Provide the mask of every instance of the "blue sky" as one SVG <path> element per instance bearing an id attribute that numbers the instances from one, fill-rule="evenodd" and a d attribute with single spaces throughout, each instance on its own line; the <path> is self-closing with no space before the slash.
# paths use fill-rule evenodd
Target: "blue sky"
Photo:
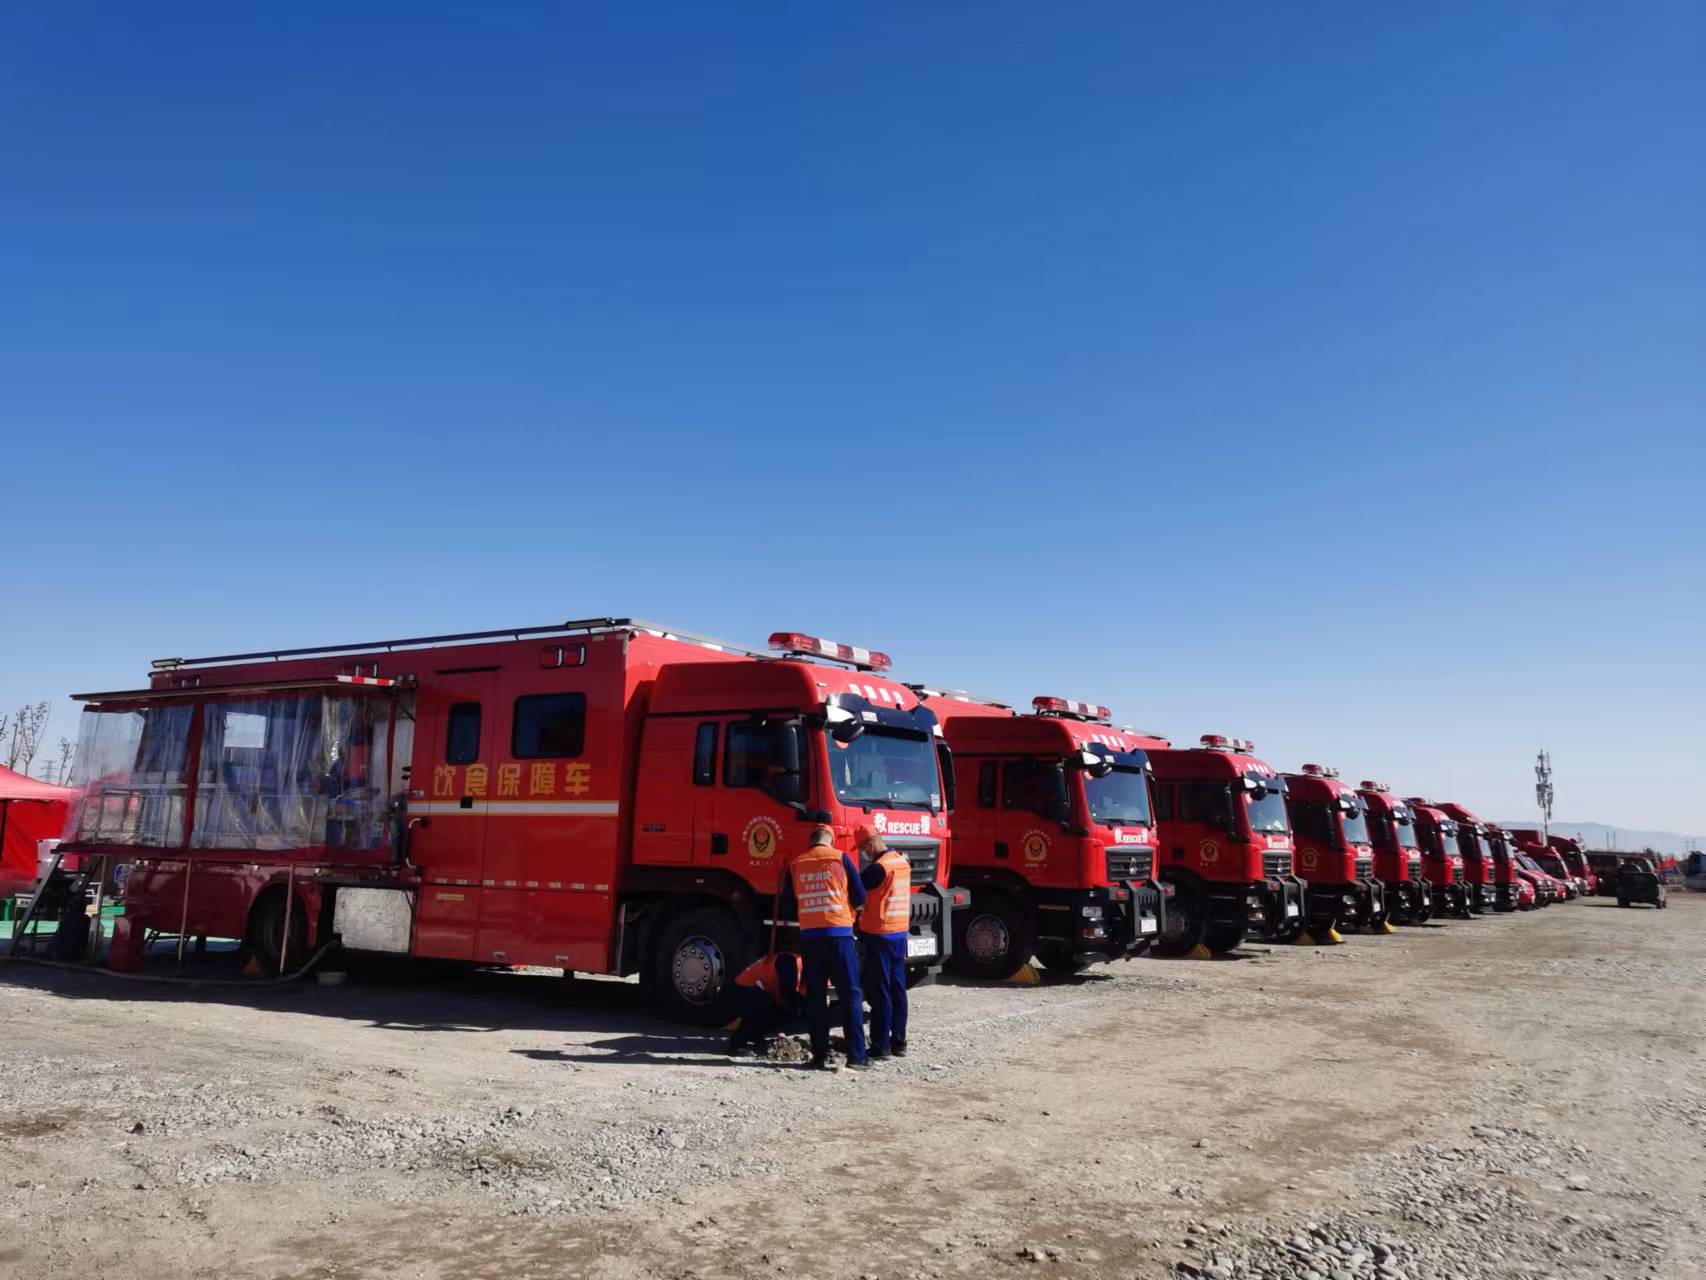
<path id="1" fill-rule="evenodd" d="M 7 442 L 10 624 L 0 652 L 0 704 L 140 682 L 150 657 L 632 613 L 753 643 L 782 626 L 890 650 L 901 674 L 1022 700 L 1042 691 L 1110 703 L 1121 717 L 1189 741 L 1205 730 L 1249 736 L 1281 768 L 1312 758 L 1510 818 L 1530 813 L 1533 751 L 1553 750 L 1562 819 L 1706 831 L 1702 422 L 1706 422 L 1706 11 L 1697 6 L 960 4 L 347 6 L 72 5 L 0 17 L 0 424 Z"/>

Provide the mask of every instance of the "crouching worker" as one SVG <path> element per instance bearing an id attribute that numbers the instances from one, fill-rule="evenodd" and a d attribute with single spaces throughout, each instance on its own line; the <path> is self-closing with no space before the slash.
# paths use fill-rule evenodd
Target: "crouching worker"
<path id="1" fill-rule="evenodd" d="M 748 1045 L 759 1048 L 800 1012 L 800 960 L 794 953 L 784 951 L 762 957 L 741 971 L 735 979 L 735 1004 L 740 1023 L 731 1038 L 729 1052 L 736 1053 Z"/>
<path id="2" fill-rule="evenodd" d="M 860 878 L 867 895 L 858 922 L 863 952 L 862 987 L 871 1007 L 869 1058 L 879 1060 L 892 1055 L 905 1057 L 908 1008 L 906 982 L 907 941 L 910 924 L 910 865 L 903 856 L 887 847 L 884 839 L 869 826 L 860 825 L 854 833 L 864 867 Z"/>
<path id="3" fill-rule="evenodd" d="M 864 905 L 865 891 L 853 860 L 833 847 L 834 833 L 828 826 L 818 826 L 812 831 L 808 848 L 791 862 L 779 905 L 779 916 L 797 919 L 800 931 L 805 1013 L 809 1022 L 813 1068 L 827 1067 L 830 1047 L 828 988 L 832 982 L 842 1003 L 848 1067 L 862 1069 L 867 1067 L 863 1020 L 863 1002 L 853 936 L 854 910 Z"/>

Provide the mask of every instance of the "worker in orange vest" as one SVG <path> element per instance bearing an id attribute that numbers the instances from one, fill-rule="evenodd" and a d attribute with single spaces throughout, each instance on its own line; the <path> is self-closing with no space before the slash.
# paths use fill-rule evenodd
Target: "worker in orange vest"
<path id="1" fill-rule="evenodd" d="M 760 957 L 735 977 L 735 1005 L 741 1021 L 731 1037 L 729 1053 L 737 1053 L 747 1045 L 759 1047 L 786 1023 L 799 1014 L 800 964 L 796 953 L 783 951 Z"/>
<path id="2" fill-rule="evenodd" d="M 847 1066 L 862 1070 L 867 1064 L 863 1019 L 863 1004 L 853 932 L 855 910 L 863 906 L 866 895 L 854 860 L 834 847 L 834 833 L 828 826 L 814 827 L 807 848 L 790 864 L 778 907 L 779 918 L 795 918 L 799 926 L 805 991 L 804 1005 L 809 1025 L 813 1068 L 827 1068 L 830 1045 L 828 987 L 832 982 L 843 1006 Z"/>
<path id="3" fill-rule="evenodd" d="M 874 1060 L 905 1055 L 908 1010 L 906 980 L 907 941 L 910 924 L 910 864 L 901 854 L 888 848 L 882 837 L 869 825 L 861 825 L 855 829 L 855 839 L 864 868 L 860 877 L 867 894 L 857 922 L 863 954 L 862 986 L 871 1008 L 869 1057 Z"/>

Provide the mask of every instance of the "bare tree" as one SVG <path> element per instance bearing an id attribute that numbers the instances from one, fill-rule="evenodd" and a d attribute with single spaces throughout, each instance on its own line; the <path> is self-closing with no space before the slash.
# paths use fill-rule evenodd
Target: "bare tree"
<path id="1" fill-rule="evenodd" d="M 45 700 L 38 704 L 21 706 L 11 717 L 11 731 L 7 746 L 7 767 L 24 774 L 28 773 L 38 751 L 51 709 L 51 703 Z"/>
<path id="2" fill-rule="evenodd" d="M 71 766 L 76 744 L 62 735 L 59 739 L 53 781 L 61 785 L 68 785 L 70 778 Z"/>

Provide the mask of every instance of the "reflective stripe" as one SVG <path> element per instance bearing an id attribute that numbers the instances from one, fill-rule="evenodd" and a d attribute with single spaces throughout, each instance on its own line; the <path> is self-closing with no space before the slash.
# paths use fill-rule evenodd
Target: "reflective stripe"
<path id="1" fill-rule="evenodd" d="M 443 802 L 412 802 L 409 807 L 409 813 L 438 816 L 474 815 L 489 816 L 538 816 L 561 815 L 590 816 L 617 816 L 620 807 L 618 802 L 480 801 L 466 807 L 455 801 Z"/>
<path id="2" fill-rule="evenodd" d="M 884 870 L 884 880 L 876 887 L 869 890 L 859 917 L 859 927 L 864 932 L 872 934 L 887 934 L 907 932 L 910 925 L 910 864 L 895 850 L 886 850 L 878 857 L 878 863 Z"/>
<path id="3" fill-rule="evenodd" d="M 842 853 L 835 849 L 813 846 L 795 860 L 789 870 L 798 906 L 798 924 L 802 930 L 849 927 L 855 922 L 848 893 L 847 876 Z"/>

